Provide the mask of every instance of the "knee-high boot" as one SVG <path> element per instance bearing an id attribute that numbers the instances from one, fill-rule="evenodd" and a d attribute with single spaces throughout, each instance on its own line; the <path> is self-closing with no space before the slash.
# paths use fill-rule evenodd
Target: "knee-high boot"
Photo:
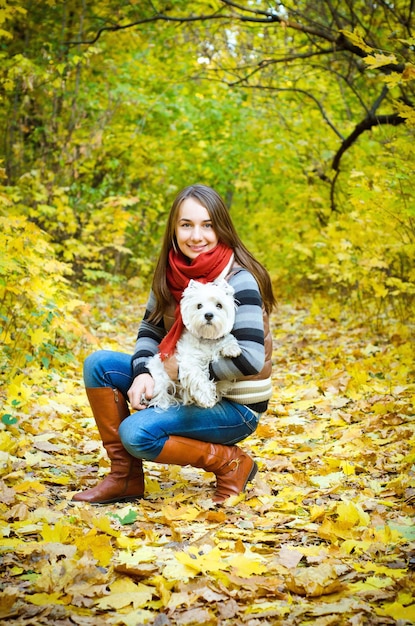
<path id="1" fill-rule="evenodd" d="M 166 442 L 160 454 L 154 461 L 160 463 L 183 465 L 190 465 L 215 474 L 217 479 L 216 490 L 212 500 L 218 503 L 225 501 L 228 497 L 243 492 L 248 482 L 253 479 L 258 469 L 257 465 L 253 459 L 235 445 L 231 446 L 209 443 L 177 436 L 170 436 Z"/>
<path id="2" fill-rule="evenodd" d="M 142 497 L 144 493 L 144 478 L 142 460 L 132 456 L 124 449 L 118 434 L 118 430 L 121 422 L 130 413 L 125 399 L 119 391 L 108 386 L 100 388 L 87 388 L 86 390 L 89 402 L 103 443 L 111 463 L 110 473 L 94 488 L 75 494 L 72 499 L 76 501 L 82 501 L 100 504 L 123 501 L 127 501 Z"/>

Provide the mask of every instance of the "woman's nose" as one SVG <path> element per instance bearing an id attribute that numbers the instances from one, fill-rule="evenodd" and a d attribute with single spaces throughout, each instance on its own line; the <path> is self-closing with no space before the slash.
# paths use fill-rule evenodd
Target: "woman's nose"
<path id="1" fill-rule="evenodd" d="M 192 230 L 192 239 L 197 241 L 200 240 L 201 240 L 201 231 L 199 227 L 194 227 Z"/>

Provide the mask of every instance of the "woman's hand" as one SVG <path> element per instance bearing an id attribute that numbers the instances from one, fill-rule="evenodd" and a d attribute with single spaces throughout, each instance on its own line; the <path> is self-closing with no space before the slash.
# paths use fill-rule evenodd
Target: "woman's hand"
<path id="1" fill-rule="evenodd" d="M 154 381 L 151 375 L 147 373 L 137 375 L 127 393 L 131 406 L 134 410 L 144 410 L 147 406 L 147 402 L 153 397 L 154 385 Z"/>

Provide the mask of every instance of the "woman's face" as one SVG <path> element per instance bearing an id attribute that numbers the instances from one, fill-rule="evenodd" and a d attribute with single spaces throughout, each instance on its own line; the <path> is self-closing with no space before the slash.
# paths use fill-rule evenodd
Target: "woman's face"
<path id="1" fill-rule="evenodd" d="M 189 197 L 184 200 L 180 206 L 175 231 L 176 238 L 179 249 L 188 258 L 193 259 L 197 257 L 203 252 L 211 251 L 218 243 L 218 238 L 213 228 L 211 219 L 206 208 L 199 203 L 195 198 Z"/>

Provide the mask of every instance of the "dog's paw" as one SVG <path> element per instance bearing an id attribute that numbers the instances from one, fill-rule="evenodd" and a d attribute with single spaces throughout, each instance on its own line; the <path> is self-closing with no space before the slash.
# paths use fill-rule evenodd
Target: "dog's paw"
<path id="1" fill-rule="evenodd" d="M 218 401 L 218 397 L 216 388 L 216 384 L 212 381 L 205 381 L 205 384 L 201 385 L 197 388 L 193 388 L 191 392 L 194 398 L 195 403 L 200 407 L 209 408 L 213 407 Z"/>
<path id="2" fill-rule="evenodd" d="M 152 398 L 148 403 L 148 407 L 153 407 L 157 409 L 166 410 L 171 406 L 175 405 L 175 397 L 167 393 L 161 393 L 153 396 Z"/>
<path id="3" fill-rule="evenodd" d="M 223 346 L 221 348 L 221 355 L 225 357 L 238 357 L 241 353 L 241 349 L 239 344 L 233 335 L 229 335 L 229 336 L 225 338 Z"/>
<path id="4" fill-rule="evenodd" d="M 218 399 L 216 392 L 214 397 L 210 397 L 202 396 L 198 398 L 194 398 L 194 403 L 198 405 L 199 407 L 204 408 L 212 408 L 217 403 Z"/>
<path id="5" fill-rule="evenodd" d="M 188 377 L 186 381 L 181 380 L 182 385 L 181 396 L 183 404 L 194 404 L 203 408 L 211 408 L 218 402 L 218 396 L 216 390 L 216 384 L 208 379 L 195 368 L 193 372 L 192 378 Z"/>

